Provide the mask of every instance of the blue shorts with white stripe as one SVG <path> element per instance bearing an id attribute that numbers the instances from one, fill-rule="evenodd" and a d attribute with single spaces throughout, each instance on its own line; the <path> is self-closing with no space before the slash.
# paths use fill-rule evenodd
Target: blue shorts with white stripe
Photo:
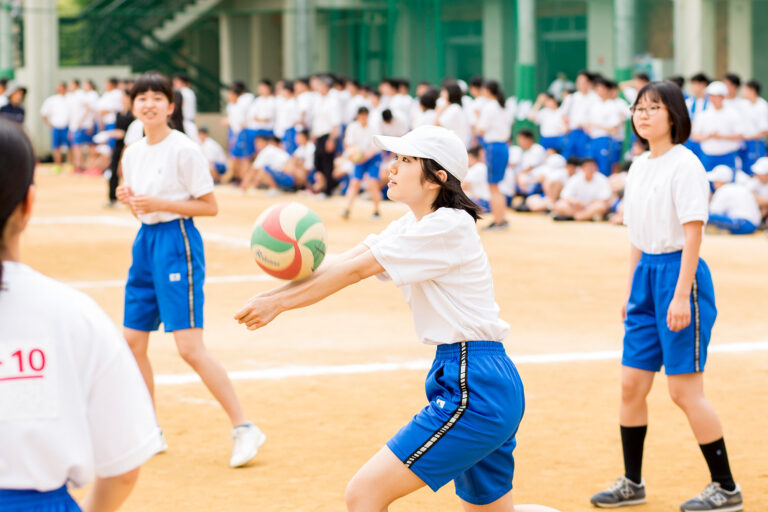
<path id="1" fill-rule="evenodd" d="M 670 375 L 700 372 L 704 370 L 711 333 L 717 314 L 712 278 L 708 267 L 703 260 L 699 260 L 690 296 L 691 322 L 687 327 L 677 332 L 671 331 L 667 325 L 667 313 L 674 294 L 681 265 L 681 251 L 659 254 L 643 253 L 634 273 L 626 314 L 622 364 L 629 367 L 656 372 L 664 365 L 666 374 Z"/>
<path id="2" fill-rule="evenodd" d="M 515 366 L 506 354 L 502 343 L 487 341 L 469 341 L 438 346 L 434 362 L 426 380 L 426 391 L 429 404 L 423 409 L 386 444 L 390 450 L 435 492 L 453 479 L 458 497 L 472 504 L 481 505 L 492 503 L 511 491 L 514 468 L 513 451 L 516 445 L 516 435 L 525 407 L 523 386 Z"/>
<path id="3" fill-rule="evenodd" d="M 0 512 L 79 512 L 81 509 L 69 494 L 66 485 L 51 491 L 43 492 L 32 490 L 4 490 L 0 489 Z"/>
<path id="4" fill-rule="evenodd" d="M 203 287 L 205 276 L 205 264 L 202 238 L 191 219 L 178 219 L 156 224 L 142 224 L 134 242 L 132 252 L 133 259 L 125 289 L 124 327 L 142 331 L 155 331 L 162 321 L 166 332 L 178 330 L 203 327 Z"/>

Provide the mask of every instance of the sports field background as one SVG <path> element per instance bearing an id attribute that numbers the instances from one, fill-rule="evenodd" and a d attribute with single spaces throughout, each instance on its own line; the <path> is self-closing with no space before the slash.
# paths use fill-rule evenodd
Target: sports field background
<path id="1" fill-rule="evenodd" d="M 250 333 L 231 319 L 248 296 L 280 283 L 264 275 L 250 258 L 247 243 L 253 219 L 275 200 L 256 192 L 246 196 L 225 186 L 216 190 L 220 208 L 218 217 L 195 220 L 205 239 L 207 266 L 205 318 L 207 344 L 230 372 L 242 372 L 234 383 L 248 415 L 269 437 L 253 464 L 235 471 L 227 466 L 231 447 L 227 418 L 200 382 L 183 383 L 192 372 L 177 355 L 171 335 L 155 334 L 149 350 L 157 378 L 158 417 L 171 447 L 145 464 L 138 485 L 123 510 L 342 511 L 345 485 L 358 468 L 425 403 L 423 383 L 434 349 L 417 342 L 407 305 L 394 285 L 370 279 L 309 308 L 285 313 L 264 329 Z M 500 314 L 513 328 L 505 343 L 525 382 L 527 406 L 516 449 L 515 502 L 542 503 L 570 512 L 590 511 L 589 496 L 610 484 L 623 471 L 617 420 L 622 326 L 619 315 L 627 284 L 628 246 L 625 229 L 604 224 L 556 224 L 544 216 L 514 215 L 508 232 L 481 234 L 493 269 Z M 706 235 L 702 251 L 713 273 L 719 312 L 705 380 L 708 395 L 722 419 L 732 467 L 745 495 L 745 511 L 758 512 L 768 508 L 767 417 L 768 335 L 766 328 L 768 241 L 763 233 L 748 237 Z M 122 322 L 123 281 L 130 263 L 130 247 L 138 225 L 127 210 L 104 210 L 105 182 L 81 176 L 50 176 L 43 165 L 37 175 L 38 199 L 32 224 L 22 239 L 22 260 L 51 277 L 77 285 L 96 300 L 118 325 Z M 668 398 L 665 378 L 660 375 L 650 397 L 650 421 L 644 468 L 649 504 L 632 509 L 641 512 L 677 510 L 680 503 L 700 492 L 709 480 L 707 468 L 683 415 Z M 370 204 L 359 202 L 348 223 L 340 219 L 343 198 L 321 201 L 293 195 L 318 213 L 328 227 L 330 252 L 342 252 L 406 211 L 402 205 L 385 203 L 382 222 L 369 222 Z M 423 490 L 391 506 L 392 511 L 460 510 L 451 484 L 436 494 Z"/>

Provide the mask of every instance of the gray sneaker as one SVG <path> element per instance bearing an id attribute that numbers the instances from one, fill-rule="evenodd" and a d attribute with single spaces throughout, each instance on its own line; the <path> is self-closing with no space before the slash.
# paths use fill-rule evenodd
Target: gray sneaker
<path id="1" fill-rule="evenodd" d="M 592 496 L 590 501 L 594 506 L 602 508 L 615 508 L 646 503 L 645 483 L 643 479 L 640 484 L 636 484 L 624 476 L 620 476 L 612 486 L 605 490 Z"/>
<path id="2" fill-rule="evenodd" d="M 738 483 L 733 491 L 727 491 L 721 487 L 718 482 L 712 482 L 697 496 L 682 504 L 680 508 L 682 512 L 704 511 L 734 512 L 743 510 L 743 501 L 740 487 Z"/>

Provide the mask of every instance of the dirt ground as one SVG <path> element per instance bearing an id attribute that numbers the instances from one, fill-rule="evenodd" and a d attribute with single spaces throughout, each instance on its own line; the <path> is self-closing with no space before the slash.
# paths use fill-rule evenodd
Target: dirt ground
<path id="1" fill-rule="evenodd" d="M 425 403 L 423 383 L 434 349 L 417 342 L 407 305 L 394 285 L 369 279 L 309 308 L 287 313 L 253 334 L 231 320 L 234 313 L 250 295 L 280 284 L 259 271 L 246 246 L 252 222 L 265 207 L 279 200 L 303 201 L 323 218 L 328 230 L 330 252 L 345 251 L 405 212 L 403 205 L 384 203 L 381 222 L 368 221 L 371 205 L 360 200 L 348 222 L 340 219 L 340 199 L 317 201 L 303 195 L 268 198 L 258 191 L 245 196 L 230 187 L 218 187 L 219 216 L 196 221 L 206 243 L 207 273 L 205 312 L 205 342 L 230 372 L 247 372 L 234 382 L 248 415 L 269 437 L 253 464 L 239 470 L 227 467 L 231 446 L 227 418 L 200 382 L 174 384 L 174 376 L 191 372 L 176 352 L 169 334 L 153 334 L 150 353 L 158 379 L 156 409 L 171 448 L 145 464 L 137 487 L 122 510 L 131 511 L 342 511 L 345 485 L 357 469 Z M 505 343 L 525 382 L 527 409 L 518 437 L 514 496 L 517 503 L 541 503 L 569 512 L 590 511 L 589 496 L 611 483 L 623 470 L 617 422 L 620 366 L 614 351 L 620 350 L 622 327 L 619 315 L 627 284 L 628 244 L 625 229 L 604 224 L 554 223 L 542 215 L 512 215 L 508 232 L 481 234 L 494 271 L 497 303 L 512 329 Z M 748 512 L 768 511 L 768 398 L 768 352 L 765 344 L 738 345 L 734 343 L 766 341 L 767 239 L 762 233 L 742 238 L 715 234 L 706 236 L 702 252 L 713 273 L 719 310 L 705 381 L 708 395 L 723 421 L 733 472 L 743 491 Z M 41 272 L 79 287 L 96 299 L 118 325 L 122 320 L 123 286 L 130 260 L 130 247 L 138 225 L 126 209 L 105 209 L 106 181 L 78 176 L 49 176 L 44 166 L 37 174 L 38 196 L 34 222 L 22 240 L 22 260 Z M 710 476 L 685 418 L 668 397 L 664 376 L 660 374 L 650 398 L 650 422 L 644 467 L 649 504 L 633 508 L 639 512 L 671 511 L 704 488 Z M 392 505 L 391 511 L 460 510 L 451 483 L 435 494 L 426 488 Z M 367 365 L 386 362 L 390 367 L 356 369 L 358 373 L 344 373 L 343 365 Z"/>

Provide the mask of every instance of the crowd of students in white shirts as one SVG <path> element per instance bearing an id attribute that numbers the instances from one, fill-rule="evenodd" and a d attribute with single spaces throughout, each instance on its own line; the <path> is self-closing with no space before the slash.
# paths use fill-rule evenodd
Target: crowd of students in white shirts
<path id="1" fill-rule="evenodd" d="M 254 187 L 266 189 L 270 196 L 301 189 L 323 198 L 339 192 L 347 197 L 341 216 L 349 218 L 356 200 L 363 193 L 372 201 L 372 218 L 378 218 L 380 201 L 386 199 L 387 169 L 392 157 L 373 146 L 374 134 L 400 136 L 421 125 L 440 125 L 453 131 L 466 143 L 472 166 L 464 186 L 469 196 L 490 213 L 491 221 L 485 229 L 504 230 L 507 210 L 547 212 L 556 220 L 622 220 L 622 197 L 628 166 L 645 149 L 630 128 L 631 105 L 649 78 L 644 72 L 621 84 L 583 70 L 573 84 L 561 77 L 532 103 L 505 96 L 498 82 L 477 77 L 468 82 L 446 79 L 439 86 L 424 81 L 416 85 L 416 97 L 410 96 L 411 84 L 407 79 L 385 78 L 373 88 L 329 73 L 291 80 L 260 80 L 253 95 L 244 83 L 236 82 L 228 89 L 226 112 L 222 122 L 228 129 L 226 150 L 195 123 L 196 100 L 188 77 L 182 73 L 174 77 L 177 111 L 171 124 L 201 144 L 215 181 L 235 184 L 245 192 Z M 713 171 L 713 224 L 735 233 L 752 232 L 764 225 L 768 207 L 768 164 L 765 141 L 768 131 L 768 103 L 760 97 L 760 84 L 754 80 L 742 85 L 738 76 L 729 73 L 722 81 L 710 81 L 704 74 L 692 76 L 686 97 L 693 128 L 687 146 L 699 157 L 707 171 Z M 111 176 L 110 203 L 117 185 L 118 149 L 142 137 L 141 127 L 130 117 L 130 103 L 126 101 L 131 82 L 110 79 L 99 96 L 93 82 L 59 84 L 57 94 L 45 101 L 41 113 L 52 130 L 54 162 L 62 164 L 62 149 L 70 147 L 70 161 L 76 170 L 88 169 Z M 718 180 L 730 169 L 728 187 Z M 683 78 L 675 77 L 671 79 L 683 88 Z"/>

